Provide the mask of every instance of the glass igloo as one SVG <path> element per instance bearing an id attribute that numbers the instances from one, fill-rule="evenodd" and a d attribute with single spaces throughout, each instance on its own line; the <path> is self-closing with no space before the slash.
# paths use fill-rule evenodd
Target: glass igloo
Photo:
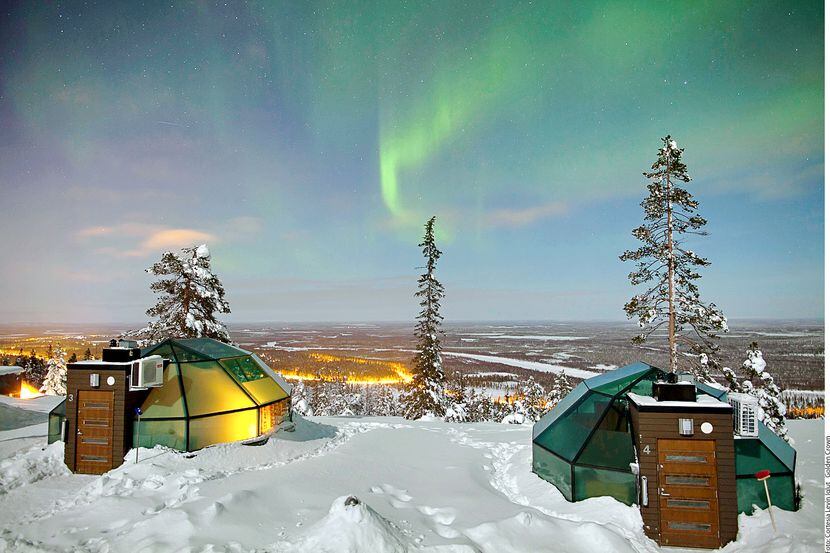
<path id="1" fill-rule="evenodd" d="M 634 438 L 630 423 L 628 392 L 651 397 L 653 382 L 665 378 L 668 373 L 656 367 L 639 362 L 585 380 L 578 385 L 533 427 L 533 472 L 556 486 L 570 502 L 597 496 L 611 496 L 627 504 L 637 503 L 637 482 L 631 466 L 634 461 Z M 751 514 L 754 505 L 766 507 L 764 488 L 758 484 L 754 474 L 761 470 L 771 470 L 771 476 L 768 482 L 773 503 L 782 509 L 795 510 L 797 503 L 794 476 L 796 453 L 792 446 L 760 423 L 758 437 L 734 437 L 738 511 Z M 726 402 L 728 390 L 695 381 L 697 396 L 707 395 Z"/>
<path id="2" fill-rule="evenodd" d="M 640 362 L 584 380 L 538 422 L 533 426 L 533 472 L 555 485 L 570 502 L 596 496 L 611 496 L 627 504 L 636 503 L 636 478 L 631 469 L 631 463 L 635 462 L 633 437 L 631 433 L 626 394 L 630 392 L 651 396 L 652 382 L 666 376 L 665 372 L 653 366 Z"/>
<path id="3" fill-rule="evenodd" d="M 142 350 L 142 356 L 158 355 L 171 361 L 165 369 L 163 386 L 152 388 L 141 406 L 142 413 L 140 423 L 134 422 L 133 434 L 144 448 L 158 444 L 184 451 L 192 451 L 213 444 L 254 438 L 268 432 L 290 415 L 290 386 L 256 355 L 243 349 L 206 338 L 190 339 L 169 339 Z"/>

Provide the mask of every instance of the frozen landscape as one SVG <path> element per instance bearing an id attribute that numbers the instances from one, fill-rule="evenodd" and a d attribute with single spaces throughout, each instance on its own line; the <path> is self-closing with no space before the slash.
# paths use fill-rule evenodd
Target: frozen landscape
<path id="1" fill-rule="evenodd" d="M 255 552 L 465 552 L 500 553 L 575 552 L 655 552 L 661 550 L 643 534 L 639 510 L 608 498 L 595 498 L 576 503 L 566 502 L 556 488 L 531 473 L 531 426 L 488 423 L 458 424 L 406 420 L 398 418 L 296 418 L 295 432 L 278 432 L 265 446 L 219 445 L 189 454 L 158 448 L 140 450 L 138 465 L 131 450 L 124 465 L 99 477 L 69 473 L 63 463 L 63 443 L 46 446 L 46 424 L 40 423 L 0 432 L 0 551 L 32 552 L 47 551 L 132 552 L 146 551 Z M 774 509 L 779 531 L 774 534 L 767 511 L 739 517 L 739 539 L 723 549 L 728 552 L 778 553 L 820 551 L 822 539 L 822 420 L 789 421 L 798 452 L 797 475 L 806 490 L 802 510 L 795 513 Z M 18 401 L 2 397 L 3 404 L 22 406 L 36 420 L 55 403 L 52 397 Z"/>

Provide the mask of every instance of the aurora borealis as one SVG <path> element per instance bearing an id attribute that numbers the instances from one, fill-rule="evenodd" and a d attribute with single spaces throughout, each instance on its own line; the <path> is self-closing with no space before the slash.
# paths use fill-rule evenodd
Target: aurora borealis
<path id="1" fill-rule="evenodd" d="M 361 2 L 7 3 L 2 11 L 0 73 L 0 234 L 6 258 L 0 313 L 10 321 L 140 321 L 152 299 L 144 269 L 164 250 L 207 240 L 233 310 L 231 321 L 407 320 L 413 316 L 421 224 L 434 213 L 438 218 L 447 319 L 619 319 L 630 290 L 617 255 L 634 244 L 629 231 L 640 223 L 645 183 L 641 173 L 651 165 L 660 137 L 670 132 L 685 149 L 692 183 L 712 235 L 694 246 L 713 262 L 702 278 L 703 293 L 732 317 L 821 317 L 823 312 L 824 156 L 824 11 L 822 2 Z"/>

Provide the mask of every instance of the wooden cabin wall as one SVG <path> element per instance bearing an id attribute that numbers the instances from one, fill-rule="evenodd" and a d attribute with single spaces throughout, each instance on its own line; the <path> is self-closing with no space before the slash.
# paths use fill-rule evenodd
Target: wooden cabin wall
<path id="1" fill-rule="evenodd" d="M 658 542 L 660 529 L 657 453 L 658 439 L 687 440 L 715 440 L 715 448 L 717 464 L 720 538 L 722 546 L 734 540 L 737 534 L 737 497 L 735 473 L 735 461 L 732 412 L 707 412 L 702 409 L 695 409 L 682 412 L 654 412 L 640 409 L 632 403 L 631 408 L 632 423 L 639 462 L 640 476 L 647 476 L 649 505 L 640 507 L 646 535 Z M 694 436 L 680 436 L 678 429 L 679 418 L 692 418 L 694 422 Z M 713 431 L 709 434 L 704 434 L 699 427 L 704 421 L 713 425 Z"/>

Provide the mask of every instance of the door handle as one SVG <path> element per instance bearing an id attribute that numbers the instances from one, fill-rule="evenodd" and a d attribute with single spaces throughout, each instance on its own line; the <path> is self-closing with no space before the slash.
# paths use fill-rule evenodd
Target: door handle
<path id="1" fill-rule="evenodd" d="M 667 493 L 661 488 L 659 491 L 660 495 L 663 496 L 669 497 L 672 494 Z"/>

